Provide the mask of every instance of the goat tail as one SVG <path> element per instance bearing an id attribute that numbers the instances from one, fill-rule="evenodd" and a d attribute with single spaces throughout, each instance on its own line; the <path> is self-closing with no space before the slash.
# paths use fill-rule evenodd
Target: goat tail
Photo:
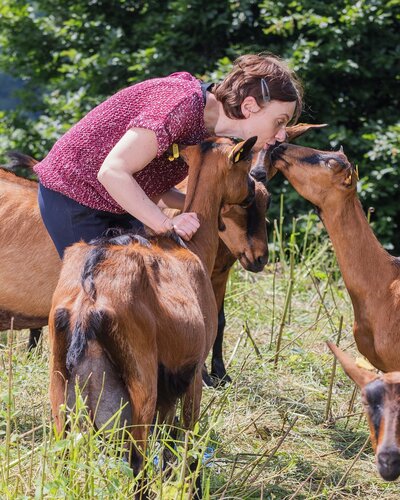
<path id="1" fill-rule="evenodd" d="M 110 310 L 100 309 L 91 306 L 84 312 L 86 313 L 80 315 L 76 321 L 71 333 L 71 339 L 67 353 L 66 362 L 67 371 L 71 372 L 79 363 L 87 350 L 89 340 L 96 340 L 112 328 L 113 322 Z"/>

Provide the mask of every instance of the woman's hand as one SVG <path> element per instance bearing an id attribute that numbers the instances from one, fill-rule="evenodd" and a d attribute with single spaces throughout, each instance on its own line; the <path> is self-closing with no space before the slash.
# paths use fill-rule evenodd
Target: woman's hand
<path id="1" fill-rule="evenodd" d="M 200 224 L 197 214 L 193 212 L 183 213 L 172 218 L 167 218 L 164 224 L 166 230 L 174 230 L 176 234 L 177 234 L 185 240 L 189 241 L 199 228 Z"/>

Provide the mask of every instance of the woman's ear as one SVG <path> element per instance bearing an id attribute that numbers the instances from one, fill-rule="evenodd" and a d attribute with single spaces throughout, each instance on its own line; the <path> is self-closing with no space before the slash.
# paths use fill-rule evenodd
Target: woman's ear
<path id="1" fill-rule="evenodd" d="M 241 106 L 241 111 L 245 118 L 248 118 L 252 113 L 256 113 L 257 112 L 261 109 L 256 100 L 253 96 L 248 96 L 242 101 Z"/>

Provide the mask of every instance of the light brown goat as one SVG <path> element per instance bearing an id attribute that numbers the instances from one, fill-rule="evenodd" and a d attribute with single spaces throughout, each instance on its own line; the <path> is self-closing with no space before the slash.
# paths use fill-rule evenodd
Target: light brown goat
<path id="1" fill-rule="evenodd" d="M 400 371 L 400 260 L 387 253 L 377 240 L 368 222 L 356 193 L 357 177 L 353 167 L 342 151 L 336 152 L 328 152 L 287 144 L 283 144 L 272 152 L 272 167 L 282 172 L 298 193 L 317 207 L 321 219 L 331 239 L 345 284 L 351 299 L 354 311 L 354 334 L 358 349 L 377 368 L 385 372 Z"/>
<path id="2" fill-rule="evenodd" d="M 211 141 L 199 146 L 189 146 L 182 153 L 189 166 L 189 182 L 185 209 L 198 213 L 201 224 L 199 229 L 188 245 L 189 249 L 182 248 L 169 238 L 161 237 L 147 245 L 136 242 L 137 235 L 126 235 L 114 240 L 100 240 L 95 244 L 78 243 L 67 249 L 59 281 L 54 294 L 49 320 L 49 334 L 51 346 L 50 379 L 50 394 L 52 410 L 58 432 L 63 430 L 63 418 L 59 408 L 65 401 L 65 385 L 75 367 L 80 363 L 90 340 L 97 339 L 119 369 L 128 392 L 132 410 L 131 432 L 135 442 L 131 462 L 136 473 L 140 470 L 149 427 L 152 423 L 157 407 L 161 421 L 170 421 L 175 414 L 176 399 L 183 396 L 183 424 L 190 429 L 199 414 L 202 384 L 201 370 L 215 337 L 217 325 L 217 310 L 210 279 L 218 247 L 218 220 L 220 207 L 225 204 L 249 204 L 254 196 L 254 182 L 249 178 L 251 148 L 255 142 L 254 138 L 234 146 L 228 138 L 225 144 L 215 144 Z"/>
<path id="3" fill-rule="evenodd" d="M 395 481 L 400 475 L 400 371 L 379 375 L 358 366 L 349 355 L 341 350 L 334 344 L 329 342 L 328 345 L 341 364 L 347 375 L 360 387 L 363 405 L 369 425 L 371 440 L 375 454 L 378 471 L 382 478 L 388 481 Z"/>
<path id="4" fill-rule="evenodd" d="M 361 389 L 363 402 L 370 428 L 371 440 L 375 451 L 378 471 L 385 480 L 394 481 L 400 474 L 400 330 L 400 261 L 386 252 L 375 237 L 366 218 L 356 192 L 357 174 L 343 152 L 327 152 L 284 144 L 275 149 L 271 156 L 272 163 L 269 176 L 273 175 L 275 169 L 281 171 L 299 194 L 315 205 L 333 244 L 344 281 L 353 305 L 355 319 L 353 330 L 358 349 L 377 368 L 387 373 L 382 376 L 358 367 L 351 358 L 332 343 L 327 343 L 348 374 Z"/>
<path id="5" fill-rule="evenodd" d="M 46 325 L 51 303 L 51 299 L 58 279 L 61 263 L 53 244 L 42 222 L 37 201 L 37 183 L 32 181 L 21 178 L 8 171 L 0 169 L 0 284 L 0 331 L 10 328 L 11 318 L 14 318 L 14 329 L 37 328 Z"/>

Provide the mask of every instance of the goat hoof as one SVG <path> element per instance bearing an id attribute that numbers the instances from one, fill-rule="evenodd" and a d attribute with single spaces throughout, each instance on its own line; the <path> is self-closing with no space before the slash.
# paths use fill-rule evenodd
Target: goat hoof
<path id="1" fill-rule="evenodd" d="M 214 370 L 209 374 L 205 365 L 204 364 L 202 372 L 202 377 L 204 385 L 208 387 L 219 388 L 231 383 L 232 381 L 231 377 L 226 373 L 225 369 L 221 371 Z"/>

